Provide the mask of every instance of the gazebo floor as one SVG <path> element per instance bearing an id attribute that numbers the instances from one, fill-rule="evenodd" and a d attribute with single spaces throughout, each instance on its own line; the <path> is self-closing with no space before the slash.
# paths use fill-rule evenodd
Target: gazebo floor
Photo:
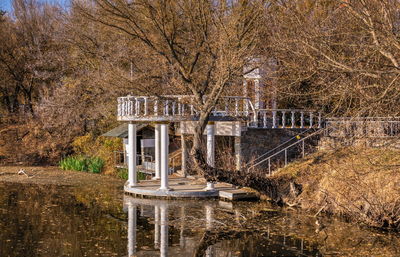
<path id="1" fill-rule="evenodd" d="M 227 183 L 215 183 L 215 190 L 206 190 L 206 182 L 183 177 L 169 176 L 169 190 L 159 190 L 160 184 L 160 180 L 141 180 L 136 187 L 129 187 L 126 182 L 124 187 L 125 193 L 140 197 L 163 198 L 169 199 L 184 198 L 220 198 L 233 201 L 238 200 L 256 199 L 257 198 L 255 193 L 244 189 L 238 189 L 232 185 Z"/>

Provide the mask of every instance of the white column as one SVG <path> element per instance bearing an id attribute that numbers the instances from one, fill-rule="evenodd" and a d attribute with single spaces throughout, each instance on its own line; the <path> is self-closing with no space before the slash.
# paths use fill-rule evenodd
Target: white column
<path id="1" fill-rule="evenodd" d="M 183 133 L 181 136 L 181 142 L 182 158 L 181 173 L 182 177 L 186 177 L 187 175 L 187 165 L 188 151 L 186 141 L 186 137 Z"/>
<path id="2" fill-rule="evenodd" d="M 206 230 L 210 230 L 212 229 L 213 217 L 213 207 L 209 205 L 207 205 L 205 206 L 206 212 L 205 214 L 206 218 Z M 214 246 L 212 245 L 207 247 L 205 254 L 206 257 L 210 257 L 214 256 Z"/>
<path id="3" fill-rule="evenodd" d="M 163 123 L 165 124 L 160 124 L 161 130 L 161 186 L 158 190 L 169 190 L 168 181 L 168 158 L 169 152 L 168 145 L 169 141 L 168 128 L 168 123 Z"/>
<path id="4" fill-rule="evenodd" d="M 156 124 L 155 127 L 155 177 L 152 179 L 160 179 L 161 169 L 161 129 L 160 124 Z"/>
<path id="5" fill-rule="evenodd" d="M 206 226 L 206 230 L 210 230 L 212 229 L 213 217 L 213 207 L 209 205 L 205 205 L 205 210 Z"/>
<path id="6" fill-rule="evenodd" d="M 212 167 L 215 167 L 215 123 L 213 122 L 209 122 L 206 128 L 207 138 L 207 164 Z M 212 182 L 207 182 L 207 185 L 206 190 L 214 190 L 214 183 Z"/>
<path id="7" fill-rule="evenodd" d="M 128 126 L 128 144 L 129 148 L 128 155 L 128 186 L 132 187 L 137 185 L 137 180 L 136 159 L 136 150 L 137 146 L 136 141 L 136 124 L 129 123 Z"/>
<path id="8" fill-rule="evenodd" d="M 293 110 L 291 113 L 291 128 L 295 128 L 295 113 Z"/>
<path id="9" fill-rule="evenodd" d="M 161 237 L 160 252 L 160 256 L 163 257 L 167 257 L 168 255 L 168 209 L 167 205 L 163 204 L 160 206 L 161 212 Z"/>
<path id="10" fill-rule="evenodd" d="M 128 256 L 134 256 L 134 255 L 136 252 L 136 235 L 137 217 L 137 213 L 136 206 L 135 206 L 131 203 L 129 203 L 128 208 Z"/>
<path id="11" fill-rule="evenodd" d="M 215 123 L 213 122 L 209 122 L 206 128 L 207 138 L 207 164 L 212 167 L 215 167 Z"/>
<path id="12" fill-rule="evenodd" d="M 155 205 L 154 208 L 155 208 L 154 211 L 155 215 L 154 220 L 155 221 L 154 228 L 154 247 L 155 249 L 159 249 L 160 245 L 160 207 L 157 205 Z"/>
<path id="13" fill-rule="evenodd" d="M 235 138 L 234 136 L 234 148 L 236 164 L 236 170 L 240 170 L 241 168 L 241 161 L 242 157 L 241 148 L 241 138 L 240 136 L 236 136 Z"/>
<path id="14" fill-rule="evenodd" d="M 261 96 L 260 87 L 259 82 L 260 84 L 259 79 L 254 79 L 254 83 L 255 97 L 255 109 L 260 109 L 261 107 L 261 100 L 260 102 Z"/>
<path id="15" fill-rule="evenodd" d="M 243 81 L 243 96 L 246 97 L 248 96 L 248 88 L 247 90 L 248 84 L 246 79 L 244 80 Z M 245 100 L 245 102 L 244 109 L 246 113 L 248 112 L 249 108 L 249 104 L 247 100 Z"/>
<path id="16" fill-rule="evenodd" d="M 145 155 L 145 151 L 143 142 L 143 138 L 141 141 L 141 163 L 141 164 L 144 169 L 145 167 L 144 168 Z"/>
<path id="17" fill-rule="evenodd" d="M 184 236 L 185 220 L 186 217 L 185 212 L 185 208 L 183 205 L 181 208 L 181 213 L 180 217 L 181 221 L 180 232 L 180 238 L 179 243 L 181 248 L 185 248 L 186 246 L 185 238 Z"/>
<path id="18" fill-rule="evenodd" d="M 276 125 L 277 121 L 276 123 L 277 119 L 276 121 L 277 112 L 276 111 L 272 111 L 273 118 L 272 116 L 273 119 L 272 124 L 272 128 L 277 128 L 277 123 Z"/>

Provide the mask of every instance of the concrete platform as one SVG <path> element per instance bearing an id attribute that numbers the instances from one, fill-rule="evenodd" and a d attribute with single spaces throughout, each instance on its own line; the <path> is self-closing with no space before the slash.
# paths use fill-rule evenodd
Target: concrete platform
<path id="1" fill-rule="evenodd" d="M 233 201 L 244 200 L 256 199 L 256 195 L 252 192 L 240 189 L 232 189 L 230 190 L 223 190 L 219 191 L 219 197 L 222 199 Z"/>
<path id="2" fill-rule="evenodd" d="M 126 183 L 123 190 L 128 194 L 136 196 L 171 199 L 184 198 L 216 198 L 221 197 L 221 198 L 233 201 L 237 200 L 252 199 L 256 198 L 255 194 L 241 189 L 237 189 L 233 185 L 226 183 L 215 183 L 215 190 L 205 190 L 206 186 L 206 182 L 201 182 L 197 180 L 185 178 L 178 178 L 174 177 L 169 179 L 169 184 L 170 190 L 159 190 L 160 184 L 160 180 L 141 180 L 136 187 L 129 187 Z"/>

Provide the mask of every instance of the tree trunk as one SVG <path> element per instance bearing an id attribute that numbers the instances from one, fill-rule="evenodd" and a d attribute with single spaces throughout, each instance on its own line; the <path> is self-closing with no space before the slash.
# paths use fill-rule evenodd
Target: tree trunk
<path id="1" fill-rule="evenodd" d="M 203 132 L 207 125 L 209 118 L 209 113 L 207 112 L 201 112 L 200 115 L 198 122 L 196 124 L 193 139 L 193 145 L 191 150 L 191 154 L 193 162 L 195 167 L 193 167 L 196 172 L 200 175 L 204 175 L 208 165 L 207 164 L 204 157 L 205 156 L 204 149 L 204 141 Z"/>

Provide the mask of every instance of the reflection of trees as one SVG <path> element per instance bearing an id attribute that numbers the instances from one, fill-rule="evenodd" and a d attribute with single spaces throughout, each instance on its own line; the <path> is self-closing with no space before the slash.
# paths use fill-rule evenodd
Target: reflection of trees
<path id="1" fill-rule="evenodd" d="M 116 244 L 125 233 L 125 224 L 111 219 L 103 215 L 99 207 L 93 206 L 89 209 L 77 201 L 74 196 L 68 193 L 71 188 L 56 186 L 45 186 L 14 184 L 7 184 L 0 188 L 1 193 L 0 204 L 1 208 L 6 208 L 5 212 L 0 212 L 0 224 L 1 228 L 0 239 L 1 245 L 0 256 L 81 256 L 99 253 L 105 256 L 124 252 L 125 248 L 124 242 Z"/>

